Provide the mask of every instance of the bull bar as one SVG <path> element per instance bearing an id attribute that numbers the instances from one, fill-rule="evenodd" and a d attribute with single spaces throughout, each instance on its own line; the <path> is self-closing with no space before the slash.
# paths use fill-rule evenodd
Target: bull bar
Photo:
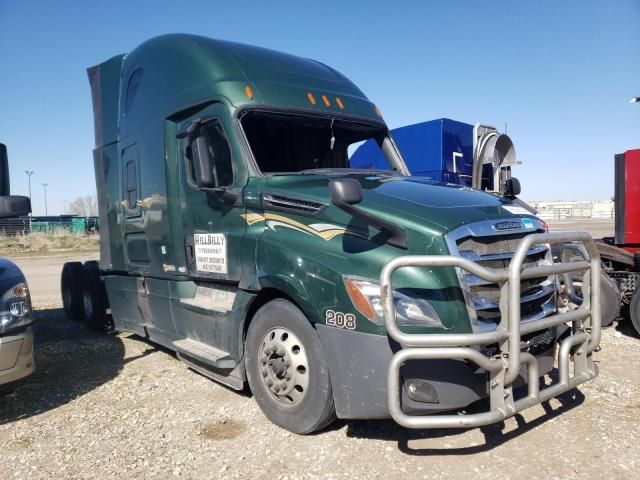
<path id="1" fill-rule="evenodd" d="M 600 343 L 601 323 L 600 280 L 600 257 L 593 238 L 586 232 L 532 233 L 521 240 L 508 266 L 501 269 L 487 268 L 463 257 L 431 255 L 398 257 L 386 264 L 381 273 L 380 286 L 385 325 L 389 336 L 403 347 L 392 358 L 388 371 L 387 390 L 389 413 L 398 424 L 408 428 L 473 428 L 498 422 L 532 406 L 548 400 L 594 378 L 599 373 L 591 355 Z M 495 330 L 484 332 L 449 334 L 414 334 L 403 332 L 397 323 L 393 298 L 392 275 L 398 268 L 409 267 L 457 267 L 485 280 L 499 285 L 501 289 L 500 306 L 501 319 Z M 400 368 L 407 361 L 421 359 L 453 359 L 473 362 L 489 374 L 489 388 L 490 410 L 481 413 L 428 416 L 409 415 L 404 413 L 401 406 L 401 381 Z M 585 272 L 582 289 L 584 298 L 577 309 L 521 323 L 520 316 L 521 280 L 552 275 L 562 275 L 567 283 L 571 272 Z M 556 326 L 565 323 L 572 323 L 571 334 L 559 342 L 558 359 L 559 381 L 540 390 L 538 361 L 531 353 L 521 351 L 521 336 Z M 589 256 L 587 260 L 523 268 L 523 264 L 533 244 L 554 244 L 581 241 Z M 527 366 L 527 395 L 517 400 L 513 398 L 513 384 L 519 375 L 522 364 Z M 500 353 L 490 359 L 471 346 L 494 344 L 499 345 Z M 574 366 L 573 376 L 569 368 L 572 362 Z"/>

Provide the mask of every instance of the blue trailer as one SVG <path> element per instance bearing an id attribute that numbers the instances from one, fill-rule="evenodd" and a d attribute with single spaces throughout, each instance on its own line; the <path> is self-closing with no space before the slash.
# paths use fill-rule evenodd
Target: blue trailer
<path id="1" fill-rule="evenodd" d="M 413 175 L 426 177 L 438 182 L 459 184 L 471 186 L 473 159 L 473 126 L 453 120 L 443 118 L 398 128 L 392 131 L 393 138 L 400 149 L 410 170 Z M 350 161 L 353 168 L 377 168 L 384 163 L 384 159 L 379 148 L 375 143 L 367 141 L 353 154 Z"/>
<path id="2" fill-rule="evenodd" d="M 517 180 L 511 178 L 511 166 L 517 163 L 513 143 L 507 135 L 499 132 L 493 127 L 479 124 L 473 125 L 445 118 L 399 127 L 391 131 L 395 142 L 402 153 L 412 175 L 425 177 L 437 182 L 458 184 L 513 197 L 518 194 Z M 374 140 L 369 140 L 359 147 L 350 158 L 350 167 L 355 168 L 380 168 L 385 160 Z"/>

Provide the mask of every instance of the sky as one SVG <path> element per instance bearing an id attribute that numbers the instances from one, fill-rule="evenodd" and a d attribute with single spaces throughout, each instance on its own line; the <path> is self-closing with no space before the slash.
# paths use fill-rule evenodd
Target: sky
<path id="1" fill-rule="evenodd" d="M 0 0 L 0 141 L 8 147 L 13 194 L 28 194 L 26 170 L 31 170 L 33 214 L 45 214 L 43 183 L 47 183 L 48 214 L 58 214 L 74 198 L 95 193 L 92 157 L 94 142 L 92 107 L 86 69 L 119 53 L 126 53 L 153 36 L 168 33 L 190 33 L 253 44 L 319 60 L 344 73 L 380 107 L 390 128 L 445 117 L 469 123 L 483 122 L 503 129 L 506 122 L 521 164 L 514 168 L 526 200 L 607 200 L 613 195 L 613 155 L 640 146 L 640 104 L 629 104 L 629 98 L 640 95 L 640 0 L 596 1 L 417 1 L 413 2 L 351 1 L 173 1 L 22 1 Z"/>

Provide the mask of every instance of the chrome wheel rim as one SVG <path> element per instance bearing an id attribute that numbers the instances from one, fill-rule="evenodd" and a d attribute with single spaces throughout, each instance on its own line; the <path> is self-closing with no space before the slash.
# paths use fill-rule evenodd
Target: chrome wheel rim
<path id="1" fill-rule="evenodd" d="M 287 329 L 282 327 L 277 327 L 269 330 L 262 339 L 258 351 L 260 378 L 265 388 L 277 402 L 287 406 L 294 406 L 302 402 L 306 395 L 309 383 L 309 369 L 308 358 L 303 345 L 297 336 Z"/>

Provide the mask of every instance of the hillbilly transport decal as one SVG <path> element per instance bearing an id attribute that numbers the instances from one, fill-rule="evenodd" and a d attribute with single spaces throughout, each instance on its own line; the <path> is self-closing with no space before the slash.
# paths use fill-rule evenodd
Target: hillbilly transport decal
<path id="1" fill-rule="evenodd" d="M 194 245 L 196 264 L 196 269 L 203 272 L 221 274 L 227 274 L 227 257 L 226 238 L 224 234 L 218 233 L 209 233 L 205 234 L 194 234 Z"/>

